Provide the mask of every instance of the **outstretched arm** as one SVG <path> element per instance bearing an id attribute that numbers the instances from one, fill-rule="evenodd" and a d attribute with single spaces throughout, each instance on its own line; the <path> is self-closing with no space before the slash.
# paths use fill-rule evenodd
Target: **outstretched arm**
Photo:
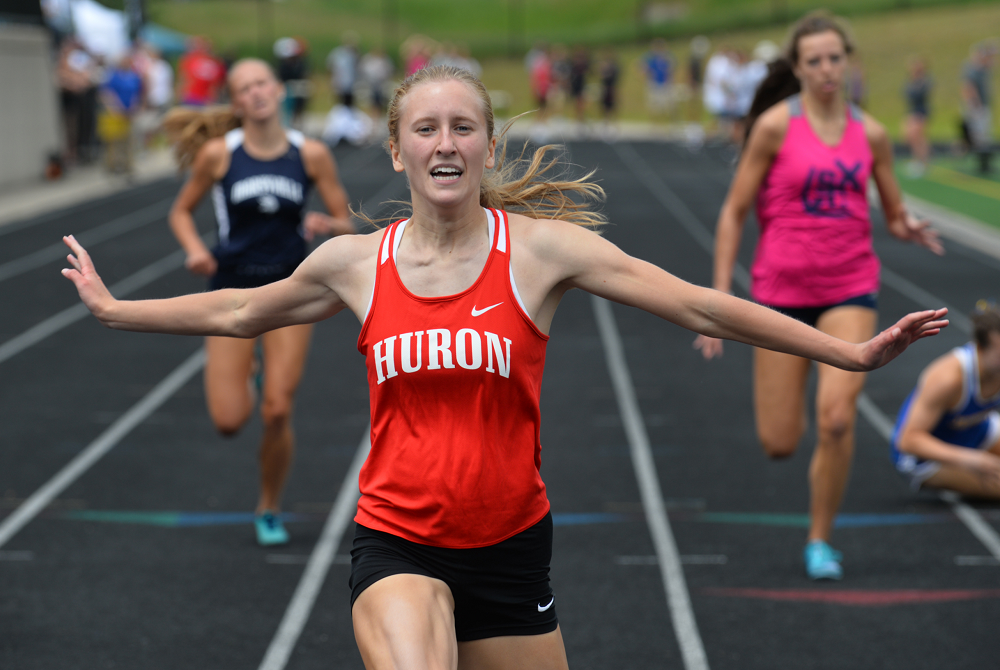
<path id="1" fill-rule="evenodd" d="M 651 264 L 629 256 L 605 239 L 571 224 L 559 222 L 544 222 L 534 244 L 540 258 L 564 274 L 558 283 L 579 288 L 616 302 L 637 307 L 681 326 L 710 337 L 728 339 L 811 359 L 848 370 L 871 370 L 889 362 L 916 340 L 938 333 L 947 323 L 944 309 L 909 314 L 892 327 L 865 343 L 853 344 L 835 338 L 775 311 L 721 292 L 689 284 Z"/>
<path id="2" fill-rule="evenodd" d="M 189 335 L 216 335 L 236 337 L 255 337 L 263 332 L 290 325 L 315 322 L 333 315 L 346 305 L 329 285 L 339 269 L 338 262 L 343 255 L 334 248 L 318 250 L 304 261 L 290 278 L 255 289 L 227 289 L 160 300 L 120 301 L 112 296 L 97 273 L 89 254 L 71 235 L 63 239 L 73 252 L 67 257 L 72 267 L 63 270 L 62 274 L 74 283 L 83 302 L 104 325 L 114 329 Z"/>
<path id="3" fill-rule="evenodd" d="M 893 173 L 892 164 L 893 159 L 891 143 L 882 125 L 865 115 L 865 129 L 873 155 L 872 175 L 878 189 L 888 230 L 893 236 L 902 241 L 907 241 L 924 247 L 938 255 L 944 255 L 944 249 L 937 231 L 926 221 L 915 218 L 906 210 L 902 197 L 902 193 Z"/>

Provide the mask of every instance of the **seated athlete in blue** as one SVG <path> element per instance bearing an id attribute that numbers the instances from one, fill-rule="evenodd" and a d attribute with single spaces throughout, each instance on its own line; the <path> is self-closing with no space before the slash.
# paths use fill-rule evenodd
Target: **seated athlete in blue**
<path id="1" fill-rule="evenodd" d="M 337 235 L 355 232 L 348 212 L 348 199 L 339 179 L 335 163 L 326 146 L 280 124 L 280 109 L 286 91 L 265 62 L 248 58 L 234 64 L 227 78 L 233 108 L 217 110 L 174 109 L 163 125 L 176 141 L 180 165 L 191 167 L 190 176 L 178 194 L 169 216 L 170 227 L 187 255 L 185 266 L 193 273 L 209 277 L 209 290 L 256 288 L 288 278 L 306 257 L 306 243 L 315 235 Z M 259 545 L 285 544 L 289 538 L 277 513 L 294 450 L 291 416 L 293 398 L 303 371 L 311 334 L 310 323 L 279 328 L 262 334 L 263 370 L 254 370 L 256 338 L 206 337 L 205 388 L 209 412 L 218 431 L 233 436 L 249 419 L 256 403 L 256 387 L 247 380 L 263 372 L 261 411 L 264 430 L 259 452 L 260 489 L 255 526 Z M 192 217 L 196 206 L 210 189 L 218 225 L 218 243 L 210 250 L 202 240 Z M 312 185 L 332 216 L 304 211 Z"/>
<path id="2" fill-rule="evenodd" d="M 924 487 L 950 490 L 976 497 L 1000 498 L 1000 357 L 1000 308 L 995 302 L 979 301 L 971 316 L 974 327 L 974 340 L 938 358 L 923 371 L 916 387 L 901 409 L 892 438 L 892 457 L 898 471 L 908 478 L 914 490 Z"/>

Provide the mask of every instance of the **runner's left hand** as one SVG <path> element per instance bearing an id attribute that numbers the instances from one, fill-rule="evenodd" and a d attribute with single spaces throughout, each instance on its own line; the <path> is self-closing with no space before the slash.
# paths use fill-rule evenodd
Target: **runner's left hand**
<path id="1" fill-rule="evenodd" d="M 918 219 L 907 212 L 903 218 L 903 225 L 897 228 L 896 235 L 900 240 L 908 241 L 926 248 L 938 255 L 944 255 L 944 248 L 941 242 L 939 233 L 925 220 Z"/>
<path id="2" fill-rule="evenodd" d="M 860 365 L 863 370 L 872 370 L 882 366 L 894 359 L 912 343 L 922 338 L 938 334 L 949 322 L 943 318 L 947 313 L 948 309 L 939 309 L 908 314 L 890 328 L 880 333 L 867 342 L 857 345 L 860 349 Z"/>

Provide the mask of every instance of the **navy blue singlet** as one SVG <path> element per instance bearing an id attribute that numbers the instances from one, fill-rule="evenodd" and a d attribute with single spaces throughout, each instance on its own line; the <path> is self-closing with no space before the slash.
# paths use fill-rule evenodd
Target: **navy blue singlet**
<path id="1" fill-rule="evenodd" d="M 300 150 L 305 139 L 301 132 L 286 129 L 289 148 L 285 154 L 275 159 L 265 161 L 252 158 L 243 147 L 244 132 L 241 128 L 226 133 L 225 141 L 231 157 L 228 172 L 213 188 L 213 198 L 218 226 L 218 242 L 212 252 L 218 262 L 218 273 L 210 280 L 210 289 L 229 288 L 251 288 L 289 277 L 306 256 L 306 246 L 301 227 L 306 200 L 312 183 L 306 173 Z"/>

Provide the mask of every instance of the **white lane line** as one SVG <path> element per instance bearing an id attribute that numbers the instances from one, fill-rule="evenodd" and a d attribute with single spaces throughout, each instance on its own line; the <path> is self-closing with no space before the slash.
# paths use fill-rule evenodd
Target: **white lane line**
<path id="1" fill-rule="evenodd" d="M 692 608 L 678 550 L 670 526 L 648 437 L 626 361 L 620 336 L 610 304 L 597 296 L 592 296 L 592 304 L 605 352 L 607 363 L 627 436 L 648 524 L 658 559 L 673 624 L 686 670 L 708 670 L 708 662 Z"/>
<path id="2" fill-rule="evenodd" d="M 260 665 L 258 670 L 283 670 L 309 617 L 314 604 L 347 527 L 354 514 L 359 496 L 358 483 L 359 472 L 370 450 L 370 426 L 364 433 L 350 468 L 344 480 L 335 503 L 326 521 L 321 535 L 312 553 L 291 601 Z"/>
<path id="3" fill-rule="evenodd" d="M 0 345 L 0 363 L 1 363 L 68 326 L 88 316 L 90 312 L 83 303 L 78 303 L 48 318 Z M 110 292 L 118 298 L 126 296 L 166 275 L 182 266 L 185 257 L 183 250 L 178 250 L 109 287 Z"/>
<path id="4" fill-rule="evenodd" d="M 200 348 L 166 377 L 143 398 L 82 451 L 59 472 L 28 498 L 0 523 L 0 548 L 4 545 L 62 492 L 114 447 L 117 443 L 155 411 L 196 374 L 204 364 L 204 350 Z"/>
<path id="5" fill-rule="evenodd" d="M 652 172 L 648 165 L 629 144 L 615 144 L 620 158 L 660 201 L 690 231 L 697 225 L 701 230 L 700 235 L 692 233 L 699 245 L 714 254 L 714 244 L 706 242 L 707 228 L 700 221 L 660 178 Z M 945 492 L 940 495 L 951 507 L 953 512 L 996 558 L 1000 560 L 1000 535 L 976 510 L 964 503 L 953 493 Z M 932 309 L 947 306 L 946 302 L 883 266 L 882 272 L 883 282 L 925 309 Z M 894 422 L 876 406 L 866 394 L 862 392 L 857 403 L 858 410 L 888 442 L 891 438 Z M 972 332 L 971 321 L 956 310 L 949 308 L 949 318 L 952 324 L 968 336 Z M 737 262 L 734 272 L 734 280 L 745 290 L 749 290 L 749 273 Z"/>
<path id="6" fill-rule="evenodd" d="M 166 206 L 173 201 L 171 197 L 98 226 L 78 235 L 77 239 L 84 246 L 89 248 L 120 235 L 165 218 L 168 210 Z M 0 282 L 62 258 L 69 253 L 65 244 L 60 241 L 29 254 L 0 265 Z"/>

